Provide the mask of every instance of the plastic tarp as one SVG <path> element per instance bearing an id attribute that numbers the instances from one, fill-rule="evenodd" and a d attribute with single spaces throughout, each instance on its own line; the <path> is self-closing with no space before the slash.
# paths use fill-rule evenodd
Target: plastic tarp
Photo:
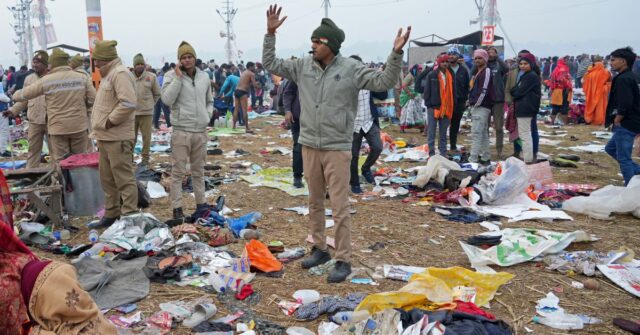
<path id="1" fill-rule="evenodd" d="M 636 218 L 640 218 L 640 176 L 634 176 L 626 187 L 609 185 L 593 192 L 588 196 L 580 196 L 574 197 L 565 201 L 562 208 L 568 211 L 587 215 L 594 218 L 607 220 L 611 218 L 612 213 L 632 213 Z"/>
<path id="2" fill-rule="evenodd" d="M 152 250 L 157 251 L 169 249 L 175 245 L 175 240 L 168 227 L 159 221 L 152 215 L 148 213 L 143 213 L 139 214 L 134 214 L 122 217 L 114 223 L 100 235 L 99 240 L 101 242 L 113 244 L 128 250 L 134 249 L 147 251 Z"/>
<path id="3" fill-rule="evenodd" d="M 477 305 L 482 306 L 486 305 L 494 296 L 499 287 L 510 280 L 515 276 L 505 272 L 489 274 L 475 272 L 461 267 L 453 267 L 449 268 L 427 268 L 425 272 L 413 275 L 407 285 L 397 291 L 373 294 L 366 297 L 355 310 L 366 310 L 372 314 L 390 308 L 401 308 L 407 310 L 414 308 L 429 310 L 456 307 L 451 302 L 453 298 L 452 289 L 457 286 L 475 287 L 477 291 L 476 300 Z"/>
<path id="4" fill-rule="evenodd" d="M 239 176 L 239 177 L 253 185 L 250 186 L 261 186 L 279 189 L 292 196 L 301 196 L 308 195 L 308 190 L 306 182 L 304 188 L 295 188 L 292 183 L 292 168 L 288 167 L 284 168 L 280 167 L 270 167 L 265 169 L 259 170 L 256 174 Z"/>
<path id="5" fill-rule="evenodd" d="M 491 247 L 487 249 L 479 248 L 460 241 L 461 246 L 468 257 L 473 268 L 483 272 L 489 272 L 494 271 L 486 265 L 494 264 L 501 266 L 509 266 L 529 261 L 537 257 L 560 252 L 573 242 L 578 242 L 593 241 L 594 238 L 581 230 L 568 233 L 555 232 L 546 230 L 516 228 L 514 229 L 508 228 L 497 232 L 489 232 L 480 234 L 484 236 L 501 236 L 500 244 Z"/>
<path id="6" fill-rule="evenodd" d="M 476 189 L 480 191 L 484 203 L 494 205 L 508 204 L 525 191 L 529 185 L 529 177 L 526 165 L 524 162 L 514 157 L 510 157 L 505 161 L 500 175 L 493 173 L 485 175 L 476 185 Z"/>

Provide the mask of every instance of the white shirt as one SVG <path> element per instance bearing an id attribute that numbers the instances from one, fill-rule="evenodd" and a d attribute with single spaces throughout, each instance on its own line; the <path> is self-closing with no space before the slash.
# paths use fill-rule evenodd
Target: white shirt
<path id="1" fill-rule="evenodd" d="M 354 132 L 359 133 L 361 129 L 365 134 L 369 131 L 373 124 L 373 117 L 371 113 L 370 102 L 370 91 L 366 90 L 360 90 L 358 96 L 358 104 L 356 117 L 354 121 Z"/>

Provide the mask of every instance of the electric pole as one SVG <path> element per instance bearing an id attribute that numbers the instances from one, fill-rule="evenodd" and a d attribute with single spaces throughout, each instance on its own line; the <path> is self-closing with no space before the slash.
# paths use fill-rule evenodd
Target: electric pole
<path id="1" fill-rule="evenodd" d="M 15 53 L 19 56 L 21 65 L 28 65 L 29 62 L 33 53 L 32 33 L 32 29 L 30 21 L 31 16 L 30 11 L 31 4 L 33 0 L 17 0 L 15 6 L 7 7 L 13 16 L 14 22 L 12 25 L 16 36 L 13 41 L 18 48 L 18 52 Z"/>
<path id="2" fill-rule="evenodd" d="M 221 12 L 220 10 L 216 10 L 216 11 L 225 23 L 226 27 L 226 33 L 221 33 L 222 37 L 226 37 L 225 50 L 228 62 L 232 62 L 235 58 L 233 54 L 232 40 L 236 39 L 235 38 L 235 34 L 233 33 L 232 22 L 238 10 L 234 8 L 231 0 L 224 0 L 223 3 L 224 7 Z"/>
<path id="3" fill-rule="evenodd" d="M 322 6 L 324 6 L 324 12 L 325 12 L 324 16 L 325 18 L 329 18 L 329 7 L 331 7 L 330 0 L 323 0 L 323 2 Z"/>

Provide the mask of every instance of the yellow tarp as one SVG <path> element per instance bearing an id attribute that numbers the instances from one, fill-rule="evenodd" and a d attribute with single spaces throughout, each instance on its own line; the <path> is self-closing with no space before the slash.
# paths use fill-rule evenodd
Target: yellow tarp
<path id="1" fill-rule="evenodd" d="M 367 310 L 371 314 L 390 308 L 401 308 L 407 310 L 418 308 L 427 310 L 446 309 L 456 305 L 450 304 L 452 297 L 452 288 L 458 286 L 475 287 L 477 292 L 475 303 L 479 306 L 486 305 L 494 296 L 499 287 L 511 280 L 515 276 L 505 272 L 501 272 L 494 274 L 487 274 L 479 273 L 460 267 L 453 267 L 449 268 L 428 268 L 425 272 L 413 275 L 407 285 L 395 292 L 387 292 L 369 295 L 360 303 L 356 310 Z"/>

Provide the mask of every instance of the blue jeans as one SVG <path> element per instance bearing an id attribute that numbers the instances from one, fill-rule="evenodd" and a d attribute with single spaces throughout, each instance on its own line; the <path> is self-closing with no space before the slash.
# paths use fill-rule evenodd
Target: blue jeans
<path id="1" fill-rule="evenodd" d="M 435 155 L 435 145 L 436 129 L 439 128 L 439 139 L 438 148 L 440 155 L 447 157 L 447 131 L 450 124 L 450 120 L 446 116 L 436 120 L 434 114 L 435 112 L 433 108 L 428 108 L 427 111 L 428 132 L 427 141 L 430 156 Z"/>
<path id="2" fill-rule="evenodd" d="M 167 127 L 171 127 L 170 116 L 170 108 L 159 99 L 156 103 L 154 107 L 153 122 L 154 128 L 158 129 L 160 125 L 159 123 L 159 119 L 162 112 L 164 114 Z"/>
<path id="3" fill-rule="evenodd" d="M 621 126 L 614 126 L 613 131 L 613 135 L 612 137 L 605 147 L 605 152 L 618 161 L 624 180 L 626 186 L 634 175 L 640 174 L 640 164 L 633 161 L 631 157 L 634 139 L 637 134 Z"/>

